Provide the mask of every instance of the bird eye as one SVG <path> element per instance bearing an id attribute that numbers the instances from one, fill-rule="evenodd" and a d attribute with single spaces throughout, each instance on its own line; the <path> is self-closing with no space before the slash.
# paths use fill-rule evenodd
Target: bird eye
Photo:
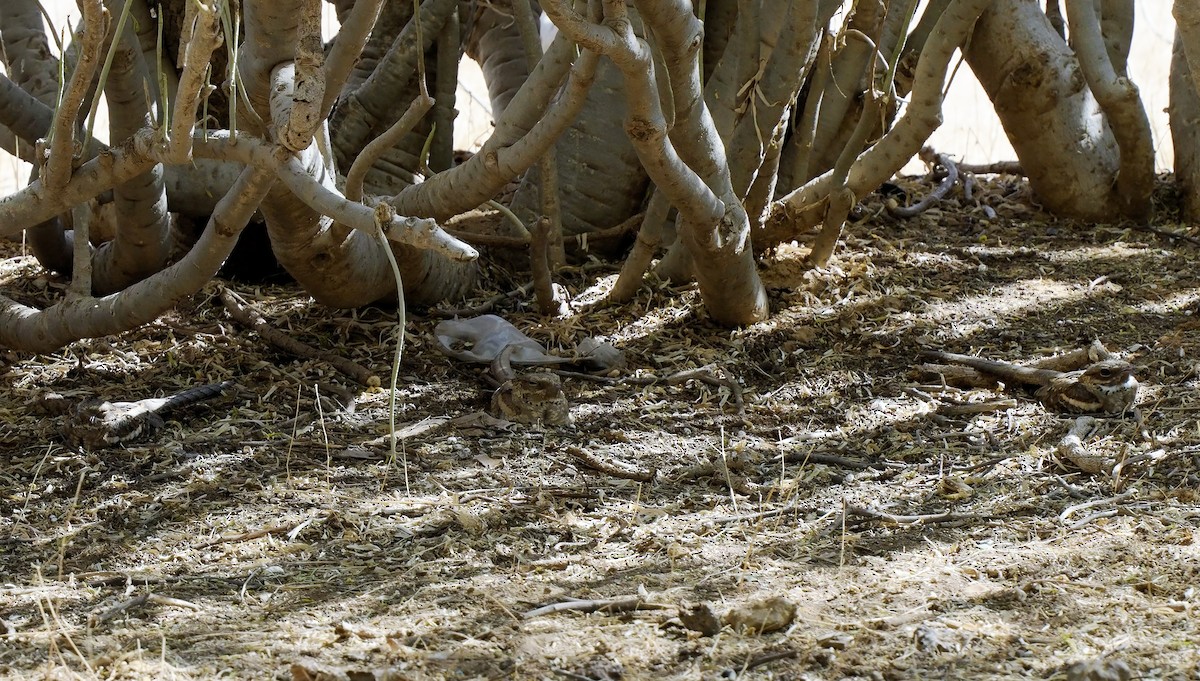
<path id="1" fill-rule="evenodd" d="M 1102 367 L 1099 371 L 1100 375 L 1105 378 L 1110 377 L 1113 373 L 1111 368 L 1107 367 Z"/>

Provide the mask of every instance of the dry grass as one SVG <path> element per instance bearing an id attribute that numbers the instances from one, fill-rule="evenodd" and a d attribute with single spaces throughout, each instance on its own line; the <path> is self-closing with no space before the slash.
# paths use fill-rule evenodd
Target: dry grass
<path id="1" fill-rule="evenodd" d="M 775 316 L 751 328 L 729 332 L 706 323 L 695 290 L 648 286 L 628 307 L 587 309 L 616 276 L 605 272 L 567 279 L 579 309 L 572 317 L 541 322 L 526 299 L 499 312 L 552 348 L 569 348 L 587 334 L 610 340 L 627 352 L 631 370 L 664 374 L 705 366 L 741 381 L 746 416 L 735 415 L 726 392 L 701 383 L 632 388 L 565 381 L 575 424 L 551 429 L 444 423 L 405 438 L 400 461 L 367 442 L 386 432 L 385 392 L 356 387 L 324 365 L 281 355 L 232 323 L 212 287 L 158 322 L 120 337 L 80 342 L 53 356 L 0 355 L 0 621 L 0 676 L 12 678 L 671 678 L 1087 678 L 1067 666 L 1085 660 L 1124 664 L 1143 678 L 1194 678 L 1200 669 L 1195 587 L 1200 575 L 1196 537 L 1200 404 L 1196 398 L 1200 288 L 1194 244 L 1116 227 L 1049 222 L 1026 205 L 1021 184 L 992 183 L 982 196 L 1001 216 L 986 223 L 977 208 L 951 205 L 900 223 L 870 207 L 828 272 L 805 271 L 802 246 L 784 247 L 764 266 Z M 1113 476 L 1088 476 L 1054 458 L 1054 448 L 1071 423 L 1019 396 L 1014 409 L 966 418 L 938 417 L 909 377 L 915 351 L 932 346 L 1022 360 L 1080 346 L 1097 337 L 1142 367 L 1147 441 L 1131 420 L 1106 420 L 1084 446 L 1117 459 L 1146 456 Z M 225 378 L 239 382 L 235 395 L 193 408 L 154 442 L 99 452 L 72 451 L 60 438 L 61 423 L 30 406 L 43 391 L 131 400 Z M 337 312 L 318 307 L 292 286 L 262 289 L 232 284 L 283 331 L 386 374 L 394 319 L 388 310 Z M 453 364 L 431 348 L 432 317 L 415 317 L 409 325 L 399 423 L 478 412 L 489 403 L 478 369 Z M 705 602 L 718 614 L 773 596 L 795 603 L 796 618 L 781 631 L 758 635 L 729 628 L 707 638 L 680 625 L 680 607 Z M 42 304 L 61 293 L 62 283 L 39 278 L 29 258 L 8 257 L 0 266 L 5 292 Z M 633 596 L 663 608 L 524 617 L 533 608 L 571 598 L 608 599 Z M 602 474 L 580 464 L 568 447 L 659 471 L 648 485 Z M 496 273 L 497 292 L 521 283 Z M 996 397 L 978 390 L 957 399 Z"/>

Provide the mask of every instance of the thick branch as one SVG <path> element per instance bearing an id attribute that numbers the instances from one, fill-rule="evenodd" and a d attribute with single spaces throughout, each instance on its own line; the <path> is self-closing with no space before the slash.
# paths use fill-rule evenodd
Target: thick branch
<path id="1" fill-rule="evenodd" d="M 363 180 L 373 163 L 388 149 L 395 145 L 412 130 L 425 114 L 434 106 L 435 102 L 427 93 L 421 93 L 409 106 L 405 112 L 387 131 L 370 142 L 355 159 L 346 176 L 345 187 L 346 197 L 352 201 L 360 201 L 363 196 Z"/>
<path id="2" fill-rule="evenodd" d="M 0 74 L 0 124 L 6 127 L 28 144 L 33 144 L 37 139 L 45 136 L 53 120 L 53 110 L 17 85 L 4 74 Z"/>
<path id="3" fill-rule="evenodd" d="M 327 118 L 367 41 L 379 17 L 384 0 L 359 0 L 354 5 L 346 19 L 342 24 L 329 55 L 325 62 L 325 89 L 321 109 L 321 119 Z"/>
<path id="4" fill-rule="evenodd" d="M 113 193 L 114 200 L 116 236 L 89 257 L 87 244 L 80 230 L 81 221 L 76 219 L 75 236 L 76 245 L 72 285 L 86 294 L 107 294 L 121 289 L 163 268 L 170 254 L 170 221 L 161 165 L 154 165 L 135 177 L 116 186 Z M 110 66 L 105 85 L 105 95 L 109 105 L 110 139 L 122 140 L 134 137 L 140 130 L 150 130 L 151 114 L 145 83 L 151 78 L 132 27 L 126 26 L 115 36 L 110 55 Z M 168 150 L 159 148 L 155 151 L 162 154 Z M 180 145 L 186 150 L 189 143 Z"/>
<path id="5" fill-rule="evenodd" d="M 176 92 L 169 139 L 170 150 L 167 155 L 171 163 L 180 164 L 190 161 L 191 141 L 196 125 L 197 114 L 201 100 L 208 95 L 209 87 L 206 77 L 212 54 L 221 45 L 221 37 L 218 31 L 219 21 L 218 11 L 215 6 L 209 7 L 197 2 L 187 2 L 188 18 L 192 21 L 189 40 L 186 44 L 181 76 Z"/>
<path id="6" fill-rule="evenodd" d="M 1120 153 L 1120 166 L 1116 187 L 1124 215 L 1134 219 L 1145 219 L 1150 212 L 1154 178 L 1154 153 L 1149 121 L 1136 86 L 1127 76 L 1118 72 L 1110 58 L 1110 52 L 1105 43 L 1097 10 L 1096 0 L 1068 0 L 1066 4 L 1071 40 L 1087 83 L 1109 122 Z"/>
<path id="7" fill-rule="evenodd" d="M 716 222 L 690 219 L 681 206 L 676 204 L 682 218 L 680 228 L 682 242 L 695 262 L 695 276 L 709 315 L 719 322 L 730 325 L 740 325 L 763 320 L 768 314 L 766 292 L 758 275 L 750 244 L 750 229 L 748 217 L 733 187 L 723 141 L 718 134 L 703 98 L 698 59 L 704 29 L 686 0 L 646 0 L 638 5 L 643 17 L 657 38 L 674 94 L 675 122 L 670 134 L 671 140 L 681 159 L 705 184 L 725 207 Z"/>
<path id="8" fill-rule="evenodd" d="M 538 101 L 543 94 L 548 100 L 555 90 L 546 84 L 555 78 L 557 69 L 552 65 L 564 59 L 571 64 L 566 52 L 552 48 L 542 59 L 527 83 L 513 100 L 496 126 L 496 130 L 476 155 L 462 165 L 434 176 L 423 183 L 405 188 L 390 200 L 400 213 L 445 219 L 480 205 L 492 197 L 514 177 L 523 172 L 551 148 L 558 137 L 569 126 L 581 109 L 595 73 L 599 55 L 585 51 L 575 60 L 568 83 L 558 99 L 548 107 Z M 523 136 L 519 136 L 520 127 L 514 123 L 526 113 L 541 112 L 535 125 Z"/>
<path id="9" fill-rule="evenodd" d="M 0 236 L 15 236 L 25 229 L 69 210 L 77 204 L 85 202 L 105 191 L 142 173 L 156 162 L 150 150 L 157 135 L 152 131 L 147 129 L 114 147 L 103 150 L 98 156 L 79 167 L 64 187 L 52 192 L 39 180 L 16 192 L 0 198 Z"/>
<path id="10" fill-rule="evenodd" d="M 306 149 L 312 141 L 324 118 L 323 101 L 326 88 L 323 69 L 324 55 L 321 37 L 321 0 L 306 0 L 303 4 L 294 61 L 294 87 L 291 96 L 289 116 L 285 119 L 274 117 L 278 126 L 277 139 L 286 147 L 294 151 Z"/>
<path id="11" fill-rule="evenodd" d="M 232 143 L 228 132 L 209 132 L 207 137 L 195 141 L 195 153 L 198 158 L 237 160 L 249 166 L 271 169 L 280 181 L 313 211 L 332 218 L 337 222 L 372 236 L 376 233 L 377 215 L 373 200 L 370 206 L 341 196 L 313 177 L 301 160 L 283 150 L 245 136 L 239 136 L 236 144 Z M 472 247 L 450 236 L 432 219 L 395 216 L 382 225 L 389 241 L 437 251 L 455 260 L 466 261 L 477 259 L 478 254 Z"/>
<path id="12" fill-rule="evenodd" d="M 353 93 L 342 97 L 338 105 L 338 132 L 335 143 L 339 151 L 339 158 L 350 158 L 366 145 L 379 124 L 390 124 L 396 112 L 396 93 L 403 92 L 415 74 L 418 56 L 430 47 L 451 13 L 458 10 L 457 0 L 431 0 L 422 4 L 419 14 L 411 19 L 392 43 L 387 53 L 376 65 L 372 72 Z M 419 42 L 417 26 L 421 28 Z"/>
<path id="13" fill-rule="evenodd" d="M 789 112 L 816 56 L 817 41 L 820 35 L 815 5 L 808 3 L 790 3 L 790 9 L 785 9 L 786 20 L 781 35 L 784 41 L 773 50 L 759 77 L 744 86 L 749 90 L 748 113 L 742 117 L 731 135 L 727 150 L 734 192 L 744 198 L 766 156 L 767 147 L 776 136 L 779 129 L 789 118 Z"/>
<path id="14" fill-rule="evenodd" d="M 0 345 L 23 351 L 50 352 L 81 338 L 116 334 L 149 322 L 198 290 L 213 277 L 232 249 L 241 231 L 274 181 L 274 174 L 268 170 L 247 168 L 234 187 L 221 201 L 209 222 L 199 242 L 176 264 L 118 293 L 104 297 L 66 300 L 44 310 L 37 310 L 0 296 Z"/>

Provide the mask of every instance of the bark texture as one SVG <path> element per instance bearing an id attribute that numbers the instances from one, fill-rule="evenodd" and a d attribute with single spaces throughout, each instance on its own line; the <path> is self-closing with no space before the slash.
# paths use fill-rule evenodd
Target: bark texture
<path id="1" fill-rule="evenodd" d="M 1111 129 L 1088 85 L 1075 55 L 1054 30 L 1037 2 L 1030 0 L 996 0 L 982 15 L 964 55 L 987 93 L 1035 191 L 1046 207 L 1059 215 L 1086 220 L 1105 220 L 1121 213 L 1121 206 L 1113 189 L 1121 163 L 1118 148 Z"/>

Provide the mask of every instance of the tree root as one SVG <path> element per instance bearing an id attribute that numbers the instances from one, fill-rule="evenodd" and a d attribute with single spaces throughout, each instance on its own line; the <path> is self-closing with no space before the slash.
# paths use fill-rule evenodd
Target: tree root
<path id="1" fill-rule="evenodd" d="M 932 165 L 934 169 L 933 174 L 934 178 L 943 173 L 944 177 L 934 190 L 916 203 L 910 206 L 899 206 L 893 207 L 890 201 L 887 207 L 888 212 L 895 217 L 906 218 L 915 217 L 946 197 L 958 182 L 960 177 L 959 169 L 955 163 L 948 155 L 936 153 L 929 147 L 923 147 L 919 155 L 922 160 Z"/>

